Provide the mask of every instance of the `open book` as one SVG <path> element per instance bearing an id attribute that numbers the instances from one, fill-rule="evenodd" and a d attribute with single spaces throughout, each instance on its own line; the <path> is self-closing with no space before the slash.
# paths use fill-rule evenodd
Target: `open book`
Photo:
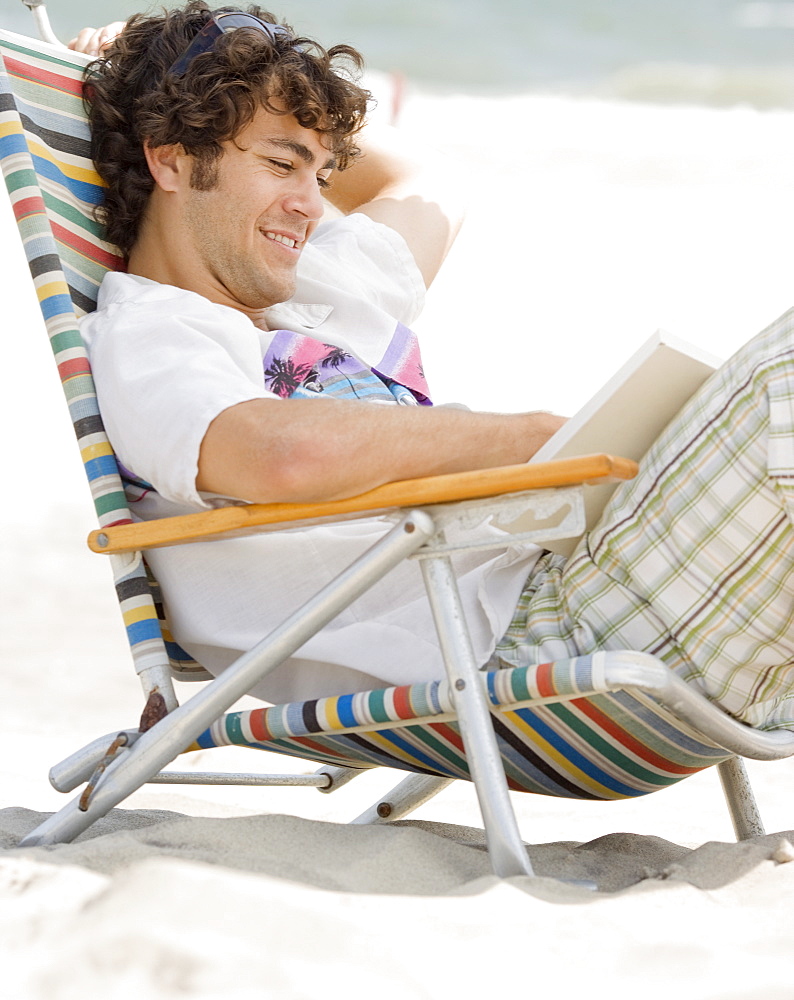
<path id="1" fill-rule="evenodd" d="M 639 461 L 664 428 L 694 393 L 721 363 L 720 359 L 662 331 L 657 331 L 533 457 L 532 462 L 536 462 L 601 452 Z M 586 524 L 588 530 L 594 526 L 618 483 L 586 487 L 585 492 Z M 557 553 L 569 555 L 579 538 L 571 538 L 548 543 L 547 547 Z M 506 527 L 513 532 L 523 530 L 520 518 Z"/>

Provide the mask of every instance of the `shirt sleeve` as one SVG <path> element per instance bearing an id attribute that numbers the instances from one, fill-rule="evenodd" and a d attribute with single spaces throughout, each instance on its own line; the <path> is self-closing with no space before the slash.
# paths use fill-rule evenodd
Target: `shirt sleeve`
<path id="1" fill-rule="evenodd" d="M 199 449 L 210 422 L 225 409 L 250 399 L 279 398 L 265 390 L 256 331 L 248 319 L 225 309 L 226 316 L 187 307 L 182 312 L 169 310 L 164 302 L 139 304 L 115 304 L 89 317 L 82 331 L 89 349 L 100 408 L 110 441 L 123 467 L 152 486 L 164 499 L 201 508 L 212 506 L 196 491 Z"/>

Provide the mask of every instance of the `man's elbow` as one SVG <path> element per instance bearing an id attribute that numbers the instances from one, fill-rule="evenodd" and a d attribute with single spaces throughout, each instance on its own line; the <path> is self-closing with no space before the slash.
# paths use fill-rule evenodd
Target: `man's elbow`
<path id="1" fill-rule="evenodd" d="M 328 412 L 322 406 L 335 406 L 335 416 L 341 405 L 338 401 L 288 401 L 257 400 L 225 410 L 210 426 L 201 447 L 197 489 L 259 503 L 280 502 L 289 503 L 312 502 L 332 499 L 362 491 L 351 472 L 351 455 L 346 452 L 345 435 L 333 432 Z"/>
<path id="2" fill-rule="evenodd" d="M 271 448 L 261 462 L 258 472 L 257 492 L 263 498 L 262 502 L 305 503 L 333 499 L 335 492 L 331 484 L 333 468 L 332 450 L 317 440 L 294 439 L 275 449 Z"/>
<path id="3" fill-rule="evenodd" d="M 336 461 L 333 447 L 327 442 L 290 435 L 285 439 L 271 440 L 246 448 L 242 454 L 229 457 L 228 472 L 223 481 L 233 489 L 213 490 L 255 503 L 305 503 L 333 499 L 339 496 L 339 481 L 340 463 Z"/>

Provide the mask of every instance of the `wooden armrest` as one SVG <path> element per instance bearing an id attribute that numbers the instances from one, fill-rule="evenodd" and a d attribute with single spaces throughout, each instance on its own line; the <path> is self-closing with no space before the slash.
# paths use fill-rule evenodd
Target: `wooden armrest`
<path id="1" fill-rule="evenodd" d="M 601 453 L 536 464 L 524 464 L 388 483 L 361 495 L 337 501 L 293 504 L 274 503 L 227 506 L 209 511 L 138 523 L 114 525 L 91 532 L 87 543 L 94 552 L 114 554 L 252 533 L 263 526 L 279 524 L 316 523 L 320 520 L 338 520 L 352 514 L 375 515 L 394 508 L 413 507 L 496 496 L 511 493 L 589 483 L 603 483 L 634 478 L 638 465 L 630 460 Z"/>

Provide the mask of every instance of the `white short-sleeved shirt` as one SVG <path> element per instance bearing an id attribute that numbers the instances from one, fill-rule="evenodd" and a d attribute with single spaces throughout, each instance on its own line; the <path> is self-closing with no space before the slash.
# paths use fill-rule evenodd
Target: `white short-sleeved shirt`
<path id="1" fill-rule="evenodd" d="M 206 509 L 226 501 L 195 490 L 199 448 L 210 422 L 227 407 L 255 398 L 278 398 L 264 388 L 263 359 L 270 337 L 239 311 L 212 303 L 198 294 L 131 275 L 110 272 L 102 283 L 97 310 L 82 321 L 81 328 L 90 356 L 104 424 L 124 469 L 155 487 L 132 505 L 133 516 L 143 520 Z M 163 589 L 174 638 L 205 668 L 218 674 L 388 530 L 383 520 L 367 520 L 154 550 L 147 557 Z M 370 364 L 382 355 L 398 324 L 410 324 L 421 309 L 425 289 L 408 247 L 397 233 L 359 213 L 320 225 L 302 254 L 294 298 L 267 311 L 269 329 L 288 329 L 346 349 Z M 413 561 L 398 567 L 303 647 L 252 692 L 273 702 L 314 697 L 377 684 L 403 684 L 443 676 L 443 666 L 419 568 Z M 523 584 L 536 559 L 537 548 L 515 548 L 497 558 L 488 552 L 456 557 L 460 585 L 478 660 L 485 664 L 508 625 Z"/>

